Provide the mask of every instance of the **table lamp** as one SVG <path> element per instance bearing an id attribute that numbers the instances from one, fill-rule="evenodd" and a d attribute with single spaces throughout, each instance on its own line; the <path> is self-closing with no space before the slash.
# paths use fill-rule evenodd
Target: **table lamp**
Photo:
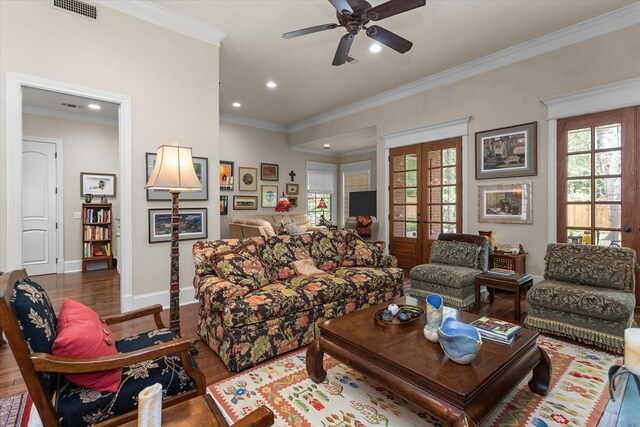
<path id="1" fill-rule="evenodd" d="M 153 170 L 145 188 L 159 190 L 168 190 L 172 197 L 170 271 L 170 330 L 180 336 L 179 306 L 179 194 L 184 191 L 198 191 L 202 189 L 202 185 L 197 176 L 193 164 L 192 149 L 188 147 L 180 147 L 175 142 L 170 145 L 163 145 L 158 148 L 156 160 Z"/>
<path id="2" fill-rule="evenodd" d="M 278 212 L 282 212 L 281 224 L 277 234 L 287 234 L 287 232 L 284 221 L 284 214 L 292 209 L 291 203 L 287 197 L 286 198 L 283 192 L 281 197 L 278 200 L 275 210 Z"/>
<path id="3" fill-rule="evenodd" d="M 324 199 L 322 197 L 316 207 L 317 209 L 321 209 L 321 214 L 318 225 L 326 225 L 326 221 L 324 215 L 324 210 L 327 209 L 327 205 Z"/>

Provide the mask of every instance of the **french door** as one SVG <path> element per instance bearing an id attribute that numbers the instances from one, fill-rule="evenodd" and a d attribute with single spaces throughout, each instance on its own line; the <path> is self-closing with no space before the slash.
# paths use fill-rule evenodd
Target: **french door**
<path id="1" fill-rule="evenodd" d="M 390 251 L 398 260 L 399 266 L 407 268 L 428 262 L 432 242 L 442 232 L 450 233 L 461 232 L 462 226 L 461 137 L 425 143 L 390 150 L 390 218 Z"/>
<path id="2" fill-rule="evenodd" d="M 640 106 L 621 109 L 558 120 L 557 135 L 558 146 L 557 241 L 608 246 L 618 246 L 631 247 L 640 253 L 640 215 L 636 212 L 640 202 L 640 167 L 638 163 L 640 151 L 639 129 L 640 125 Z M 637 305 L 640 305 L 640 293 L 636 293 Z"/>

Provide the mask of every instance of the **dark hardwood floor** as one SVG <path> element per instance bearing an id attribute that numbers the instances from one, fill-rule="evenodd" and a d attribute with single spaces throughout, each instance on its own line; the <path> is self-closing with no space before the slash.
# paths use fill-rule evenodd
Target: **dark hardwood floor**
<path id="1" fill-rule="evenodd" d="M 64 298 L 73 299 L 91 307 L 101 316 L 120 313 L 119 276 L 116 270 L 104 270 L 84 273 L 71 273 L 60 275 L 37 276 L 32 279 L 44 287 L 49 295 L 56 310 L 60 307 Z M 5 346 L 0 348 L 0 398 L 27 390 L 9 347 Z M 228 371 L 218 356 L 201 341 L 197 341 L 196 346 L 199 352 L 195 357 L 207 380 L 207 384 L 214 384 L 235 374 Z M 497 292 L 494 304 L 482 303 L 477 313 L 514 322 L 514 303 L 512 294 Z M 197 303 L 181 307 L 181 327 L 182 335 L 196 340 Z M 129 322 L 125 325 L 116 325 L 112 328 L 115 336 L 122 337 L 154 328 L 153 319 L 149 318 Z M 617 408 L 620 403 L 619 398 L 616 403 L 608 406 L 600 426 L 616 425 L 612 420 L 617 419 Z M 636 323 L 640 324 L 640 310 L 636 309 L 635 317 Z M 526 311 L 526 302 L 523 296 L 522 304 L 523 316 Z M 168 310 L 165 310 L 164 318 L 168 325 Z"/>

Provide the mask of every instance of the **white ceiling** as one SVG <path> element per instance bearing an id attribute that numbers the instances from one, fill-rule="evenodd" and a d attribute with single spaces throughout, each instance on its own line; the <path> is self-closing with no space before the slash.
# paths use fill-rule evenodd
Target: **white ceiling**
<path id="1" fill-rule="evenodd" d="M 118 118 L 118 105 L 103 101 L 99 101 L 87 98 L 27 87 L 22 88 L 23 104 L 23 108 L 25 112 L 64 118 L 74 119 L 107 124 L 117 124 Z M 96 104 L 100 106 L 101 110 L 95 110 L 88 108 L 88 104 Z M 76 107 L 62 105 L 63 103 L 70 104 Z"/>
<path id="2" fill-rule="evenodd" d="M 336 22 L 335 10 L 327 0 L 303 0 L 273 1 L 263 0 L 225 1 L 153 0 L 156 4 L 223 29 L 228 33 L 220 47 L 220 112 L 288 125 L 423 78 L 584 21 L 627 5 L 635 1 L 605 0 L 578 1 L 574 0 L 427 0 L 427 6 L 377 22 L 382 26 L 414 42 L 413 49 L 403 55 L 384 47 L 378 55 L 369 53 L 370 40 L 363 32 L 357 36 L 350 54 L 359 62 L 335 67 L 331 64 L 339 39 L 346 31 L 340 28 L 286 40 L 281 37 L 283 33 L 311 26 Z M 277 81 L 278 87 L 274 91 L 264 85 L 269 80 Z M 232 107 L 234 100 L 242 103 L 240 110 Z M 371 1 L 374 6 L 383 2 Z"/>

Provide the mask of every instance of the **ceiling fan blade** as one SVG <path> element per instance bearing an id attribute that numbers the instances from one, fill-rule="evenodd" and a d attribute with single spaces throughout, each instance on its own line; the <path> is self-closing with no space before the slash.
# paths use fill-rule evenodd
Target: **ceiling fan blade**
<path id="1" fill-rule="evenodd" d="M 354 39 L 355 35 L 349 33 L 344 35 L 341 39 L 335 54 L 334 59 L 332 65 L 336 66 L 343 65 L 347 60 L 350 49 Z"/>
<path id="2" fill-rule="evenodd" d="M 345 11 L 350 14 L 354 13 L 353 12 L 353 9 L 347 0 L 328 0 L 339 13 L 343 13 Z"/>
<path id="3" fill-rule="evenodd" d="M 281 36 L 285 39 L 289 39 L 300 36 L 317 32 L 327 30 L 334 29 L 341 26 L 335 23 L 330 24 L 320 25 L 285 33 Z"/>
<path id="4" fill-rule="evenodd" d="M 400 53 L 404 53 L 410 50 L 413 45 L 413 43 L 379 26 L 375 25 L 368 28 L 366 32 L 367 36 L 385 45 L 390 48 L 395 50 Z"/>
<path id="5" fill-rule="evenodd" d="M 427 0 L 389 0 L 389 1 L 374 7 L 367 11 L 367 16 L 370 20 L 375 21 L 381 20 L 419 7 L 425 6 Z"/>

